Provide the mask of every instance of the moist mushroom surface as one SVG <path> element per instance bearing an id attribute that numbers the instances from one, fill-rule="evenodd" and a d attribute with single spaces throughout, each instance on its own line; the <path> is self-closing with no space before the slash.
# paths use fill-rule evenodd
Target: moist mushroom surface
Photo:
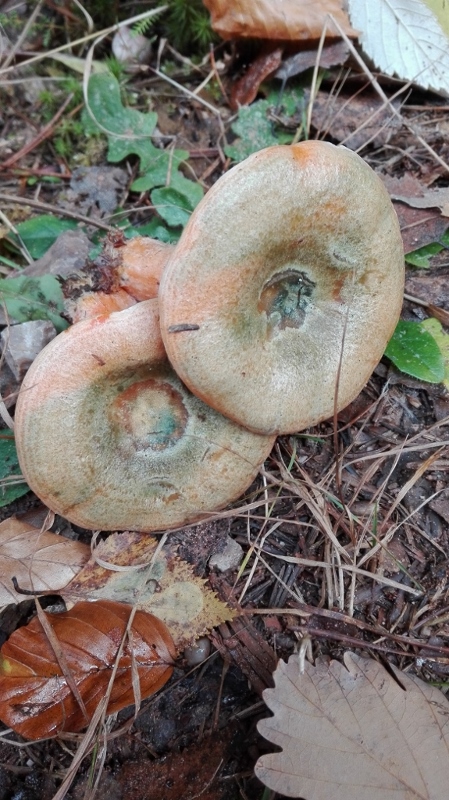
<path id="1" fill-rule="evenodd" d="M 168 356 L 175 370 L 193 393 L 225 415 L 252 430 L 269 434 L 299 431 L 326 418 L 349 403 L 357 395 L 376 366 L 395 327 L 401 309 L 404 279 L 403 247 L 397 218 L 386 190 L 375 172 L 354 152 L 325 142 L 310 141 L 290 146 L 274 146 L 254 154 L 219 179 L 193 213 L 163 273 L 160 287 L 161 329 Z"/>
<path id="2" fill-rule="evenodd" d="M 79 322 L 59 335 L 39 354 L 25 377 L 17 404 L 15 430 L 20 467 L 31 489 L 54 511 L 85 528 L 108 530 L 161 530 L 197 520 L 237 498 L 249 486 L 272 447 L 274 438 L 251 433 L 208 407 L 186 389 L 168 363 L 159 330 L 158 300 L 152 299 L 116 313 Z"/>

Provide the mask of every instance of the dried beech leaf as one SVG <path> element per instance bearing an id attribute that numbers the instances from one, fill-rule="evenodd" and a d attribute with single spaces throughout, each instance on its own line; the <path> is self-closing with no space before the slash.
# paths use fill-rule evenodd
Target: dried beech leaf
<path id="1" fill-rule="evenodd" d="M 351 28 L 347 14 L 343 10 L 343 0 L 270 0 L 203 0 L 204 4 L 211 14 L 211 23 L 213 28 L 223 39 L 240 38 L 257 38 L 273 40 L 294 41 L 313 39 L 319 39 L 327 22 L 328 28 L 328 36 L 339 36 L 328 15 L 332 15 L 348 36 L 356 36 L 355 31 Z"/>
<path id="2" fill-rule="evenodd" d="M 24 595 L 14 591 L 11 577 L 15 577 L 20 588 L 37 592 L 57 591 L 68 583 L 87 561 L 90 555 L 90 547 L 79 542 L 73 541 L 50 532 L 44 531 L 14 517 L 12 517 L 0 523 L 0 606 L 20 602 L 24 599 Z"/>
<path id="3" fill-rule="evenodd" d="M 167 625 L 178 651 L 183 649 L 197 638 L 222 623 L 233 618 L 234 614 L 228 606 L 217 598 L 214 592 L 207 588 L 203 579 L 196 577 L 191 566 L 177 557 L 167 546 L 160 550 L 154 560 L 158 541 L 149 535 L 136 532 L 114 533 L 95 548 L 91 559 L 72 581 L 61 593 L 66 602 L 77 602 L 80 598 L 99 599 L 109 599 L 135 605 L 144 610 L 155 615 Z"/>
<path id="4" fill-rule="evenodd" d="M 339 662 L 306 664 L 305 673 L 300 675 L 298 656 L 292 656 L 287 663 L 280 661 L 275 673 L 275 689 L 266 690 L 263 696 L 274 716 L 259 723 L 259 731 L 263 736 L 282 748 L 282 752 L 264 756 L 256 763 L 256 774 L 269 788 L 289 797 L 300 797 L 306 800 L 419 800 L 447 800 L 449 779 L 449 701 L 440 691 L 416 677 L 392 668 L 397 680 L 377 661 L 346 653 L 344 665 Z"/>
<path id="5" fill-rule="evenodd" d="M 128 605 L 106 601 L 94 603 L 81 602 L 68 612 L 45 615 L 52 628 L 71 676 L 84 703 L 87 719 L 70 688 L 67 677 L 37 617 L 30 624 L 15 631 L 0 651 L 0 720 L 26 738 L 33 739 L 56 736 L 63 731 L 76 731 L 86 727 L 101 699 L 106 695 L 111 674 L 132 608 Z M 141 699 L 148 697 L 160 688 L 171 675 L 175 651 L 169 632 L 160 620 L 142 611 L 137 611 L 132 622 L 131 633 L 126 642 L 108 700 L 107 714 L 114 713 L 134 702 L 133 680 L 133 663 L 139 676 Z"/>

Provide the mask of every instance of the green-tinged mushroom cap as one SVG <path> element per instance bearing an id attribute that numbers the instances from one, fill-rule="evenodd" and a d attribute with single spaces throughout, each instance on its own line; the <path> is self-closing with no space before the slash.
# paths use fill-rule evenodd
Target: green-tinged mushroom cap
<path id="1" fill-rule="evenodd" d="M 353 400 L 369 378 L 393 332 L 401 310 L 404 280 L 404 257 L 398 221 L 386 189 L 372 169 L 353 151 L 324 142 L 311 141 L 289 146 L 275 146 L 257 152 L 220 178 L 195 209 L 164 271 L 160 286 L 161 332 L 171 364 L 191 391 L 218 411 L 251 430 L 267 434 L 296 432 L 327 418 Z"/>
<path id="2" fill-rule="evenodd" d="M 148 300 L 123 311 L 79 322 L 58 336 L 39 354 L 24 380 L 17 405 L 15 427 L 17 447 L 21 469 L 32 490 L 54 511 L 85 528 L 108 530 L 123 529 L 150 531 L 166 529 L 197 520 L 237 498 L 249 486 L 272 447 L 274 438 L 251 433 L 211 409 L 187 390 L 168 363 L 160 335 L 157 300 Z"/>

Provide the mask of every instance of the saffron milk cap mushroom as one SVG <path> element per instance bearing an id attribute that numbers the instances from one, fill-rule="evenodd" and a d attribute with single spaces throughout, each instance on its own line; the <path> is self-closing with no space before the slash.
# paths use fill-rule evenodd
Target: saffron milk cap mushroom
<path id="1" fill-rule="evenodd" d="M 38 356 L 25 377 L 16 407 L 15 431 L 20 467 L 29 486 L 48 507 L 80 526 L 91 529 L 152 531 L 166 529 L 197 520 L 240 496 L 249 486 L 272 447 L 275 438 L 251 433 L 208 407 L 188 391 L 169 365 L 160 335 L 158 301 L 152 299 L 118 312 L 81 321 L 57 336 Z"/>
<path id="2" fill-rule="evenodd" d="M 275 146 L 259 151 L 221 177 L 195 209 L 162 276 L 159 295 L 162 335 L 169 359 L 184 383 L 202 400 L 246 428 L 265 434 L 297 432 L 331 416 L 357 397 L 382 355 L 400 314 L 404 281 L 403 249 L 397 218 L 388 194 L 378 176 L 358 155 L 343 147 L 315 140 L 289 146 Z"/>

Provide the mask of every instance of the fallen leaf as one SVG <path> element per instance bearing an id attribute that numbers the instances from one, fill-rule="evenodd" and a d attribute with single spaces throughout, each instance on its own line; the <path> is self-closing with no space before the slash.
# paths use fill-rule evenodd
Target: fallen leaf
<path id="1" fill-rule="evenodd" d="M 436 342 L 442 355 L 444 366 L 444 377 L 442 382 L 446 389 L 449 389 L 449 335 L 444 331 L 441 322 L 437 319 L 432 317 L 422 321 L 421 324 L 424 329 L 432 335 Z"/>
<path id="2" fill-rule="evenodd" d="M 16 591 L 13 586 L 12 578 L 15 577 L 20 588 L 38 593 L 51 591 L 55 593 L 69 582 L 89 559 L 90 547 L 84 544 L 35 527 L 14 517 L 11 517 L 0 523 L 0 607 L 12 603 L 18 603 L 24 599 L 24 595 Z"/>
<path id="3" fill-rule="evenodd" d="M 211 14 L 211 23 L 213 28 L 223 39 L 240 38 L 255 38 L 275 40 L 296 41 L 320 38 L 325 24 L 327 24 L 329 36 L 338 36 L 337 30 L 332 25 L 329 15 L 333 17 L 348 36 L 356 36 L 355 32 L 351 27 L 341 0 L 301 0 L 203 0 L 204 4 Z"/>
<path id="4" fill-rule="evenodd" d="M 422 0 L 354 0 L 348 0 L 349 13 L 352 25 L 361 32 L 360 41 L 365 52 L 372 60 L 376 67 L 388 75 L 396 75 L 401 79 L 411 81 L 425 89 L 432 89 L 438 92 L 449 93 L 449 40 L 435 15 Z"/>
<path id="5" fill-rule="evenodd" d="M 28 625 L 15 631 L 0 650 L 0 719 L 18 733 L 28 739 L 53 737 L 64 731 L 77 731 L 87 726 L 101 699 L 109 693 L 106 713 L 111 714 L 135 702 L 133 672 L 135 667 L 140 683 L 140 695 L 142 699 L 156 692 L 171 677 L 173 660 L 176 655 L 170 635 L 163 623 L 145 612 L 137 611 L 132 622 L 131 631 L 119 660 L 114 684 L 108 689 L 111 675 L 132 607 L 124 604 L 102 601 L 97 603 L 81 602 L 69 611 L 58 614 L 44 614 L 55 636 L 62 655 L 58 658 L 37 616 Z M 69 684 L 73 681 L 85 708 L 85 714 Z"/>
<path id="6" fill-rule="evenodd" d="M 392 194 L 391 197 L 394 200 L 405 203 L 411 207 L 423 209 L 424 208 L 439 208 L 443 216 L 449 217 L 449 188 L 438 188 L 426 191 L 421 197 L 412 197 Z"/>
<path id="7" fill-rule="evenodd" d="M 135 605 L 139 608 L 155 615 L 167 625 L 178 651 L 193 643 L 200 636 L 208 632 L 214 627 L 234 617 L 232 610 L 207 587 L 204 579 L 195 577 L 192 567 L 180 559 L 166 546 L 156 554 L 157 540 L 145 533 L 125 532 L 112 534 L 95 548 L 91 559 L 72 581 L 60 593 L 68 603 L 82 599 L 107 599 Z"/>
<path id="8" fill-rule="evenodd" d="M 390 665 L 390 673 L 377 661 L 346 652 L 343 663 L 318 661 L 316 667 L 306 662 L 304 675 L 300 673 L 298 655 L 293 655 L 287 663 L 280 661 L 275 674 L 275 689 L 266 690 L 263 696 L 274 716 L 258 723 L 261 735 L 281 747 L 283 751 L 260 757 L 256 765 L 256 775 L 271 789 L 289 797 L 300 797 L 306 800 L 346 800 L 446 800 L 448 795 L 449 769 L 449 702 L 441 691 L 410 674 L 406 674 Z"/>
<path id="9" fill-rule="evenodd" d="M 242 77 L 242 78 L 233 84 L 230 104 L 232 109 L 236 110 L 241 106 L 247 105 L 253 101 L 256 97 L 261 83 L 276 71 L 280 65 L 283 51 L 281 47 L 273 48 L 270 47 L 268 50 L 264 49 L 253 59 L 249 67 Z"/>
<path id="10" fill-rule="evenodd" d="M 440 211 L 434 208 L 424 209 L 413 208 L 404 202 L 393 201 L 401 229 L 405 252 L 408 253 L 426 245 L 430 242 L 439 240 L 447 227 L 447 220 L 441 216 Z M 389 192 L 390 197 L 399 196 L 410 198 L 421 198 L 428 188 L 411 175 L 407 173 L 399 178 L 380 173 L 378 174 Z"/>
<path id="11" fill-rule="evenodd" d="M 418 322 L 411 320 L 404 320 L 400 319 L 392 336 L 385 349 L 385 356 L 390 359 L 399 370 L 419 380 L 435 383 L 443 381 L 445 374 L 445 367 L 443 357 L 439 347 L 434 338 L 425 327 L 423 322 Z"/>
<path id="12" fill-rule="evenodd" d="M 333 66 L 344 64 L 348 57 L 349 53 L 349 48 L 345 41 L 339 41 L 331 43 L 325 43 L 320 51 L 316 48 L 309 50 L 302 50 L 295 54 L 284 59 L 282 64 L 276 72 L 275 77 L 284 81 L 318 64 L 322 68 L 329 68 Z"/>

